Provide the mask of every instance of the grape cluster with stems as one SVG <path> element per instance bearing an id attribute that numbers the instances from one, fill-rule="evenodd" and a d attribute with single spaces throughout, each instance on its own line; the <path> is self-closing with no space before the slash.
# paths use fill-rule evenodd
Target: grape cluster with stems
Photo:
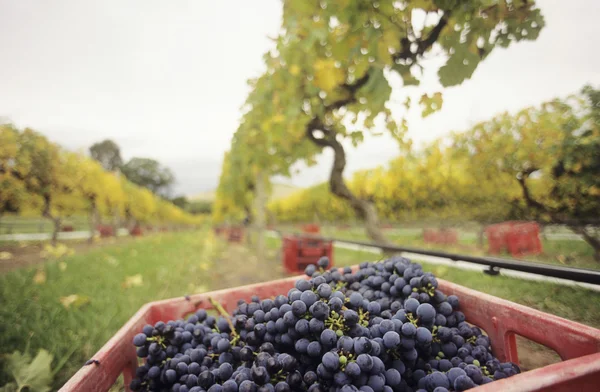
<path id="1" fill-rule="evenodd" d="M 350 268 L 327 270 L 329 260 L 325 258 L 305 269 L 309 280 L 300 279 L 286 295 L 260 300 L 255 295 L 250 302 L 241 301 L 230 316 L 212 300 L 221 315 L 215 318 L 202 309 L 185 320 L 162 322 L 146 326 L 133 340 L 139 358 L 145 358 L 130 386 L 133 391 L 206 392 L 283 392 L 298 391 L 321 392 L 437 392 L 462 391 L 519 373 L 519 368 L 513 363 L 502 363 L 492 355 L 489 338 L 478 328 L 467 323 L 456 296 L 447 296 L 437 289 L 438 283 L 433 274 L 424 272 L 421 266 L 401 256 L 374 263 L 363 262 L 355 273 Z"/>

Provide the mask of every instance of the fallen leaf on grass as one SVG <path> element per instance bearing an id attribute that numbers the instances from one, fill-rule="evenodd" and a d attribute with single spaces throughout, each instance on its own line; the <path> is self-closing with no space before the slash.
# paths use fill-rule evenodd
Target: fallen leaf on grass
<path id="1" fill-rule="evenodd" d="M 82 296 L 75 294 L 73 294 L 68 296 L 60 298 L 60 301 L 63 306 L 68 309 L 71 307 L 75 308 L 79 308 L 86 304 L 90 302 L 90 298 L 86 296 Z"/>
<path id="2" fill-rule="evenodd" d="M 112 256 L 106 256 L 105 259 L 106 262 L 113 266 L 117 266 L 119 263 L 118 259 Z"/>
<path id="3" fill-rule="evenodd" d="M 121 285 L 125 288 L 138 287 L 143 285 L 143 278 L 141 274 L 137 274 L 135 275 L 126 277 L 125 281 Z"/>
<path id="4" fill-rule="evenodd" d="M 210 268 L 210 263 L 206 262 L 201 262 L 199 266 L 202 271 L 208 271 Z"/>
<path id="5" fill-rule="evenodd" d="M 205 285 L 201 285 L 195 286 L 194 285 L 190 283 L 188 286 L 188 291 L 194 294 L 198 294 L 203 293 L 208 291 L 208 289 Z"/>
<path id="6" fill-rule="evenodd" d="M 23 354 L 17 351 L 7 356 L 6 366 L 9 374 L 11 374 L 15 381 L 14 383 L 10 383 L 1 388 L 0 391 L 19 391 L 46 392 L 51 390 L 50 386 L 53 376 L 51 366 L 54 357 L 46 350 L 40 349 L 36 357 L 32 359 L 30 355 L 26 353 Z"/>
<path id="7" fill-rule="evenodd" d="M 45 283 L 47 278 L 46 273 L 43 269 L 38 269 L 36 273 L 33 278 L 33 282 L 36 284 L 43 284 Z"/>
<path id="8" fill-rule="evenodd" d="M 13 257 L 12 253 L 11 253 L 7 251 L 2 251 L 4 252 L 0 252 L 0 260 L 8 260 L 12 258 Z"/>
<path id="9" fill-rule="evenodd" d="M 46 258 L 59 259 L 65 256 L 70 256 L 75 253 L 74 249 L 70 248 L 64 244 L 59 244 L 55 246 L 48 244 L 44 246 L 44 249 L 40 253 L 41 258 Z"/>
<path id="10" fill-rule="evenodd" d="M 58 266 L 60 270 L 64 272 L 65 271 L 67 267 L 67 263 L 63 261 L 62 261 L 58 263 Z"/>

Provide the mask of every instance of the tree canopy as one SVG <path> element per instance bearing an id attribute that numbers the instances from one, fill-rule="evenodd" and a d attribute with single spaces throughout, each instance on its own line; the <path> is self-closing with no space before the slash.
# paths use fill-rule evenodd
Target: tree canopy
<path id="1" fill-rule="evenodd" d="M 365 225 L 368 234 L 376 241 L 386 242 L 378 227 L 378 218 L 373 204 L 355 195 L 345 182 L 343 176 L 346 160 L 342 140 L 350 140 L 355 146 L 362 142 L 366 133 L 377 134 L 381 123 L 401 145 L 407 144 L 404 136 L 408 125 L 403 113 L 393 110 L 389 103 L 392 87 L 406 87 L 418 85 L 423 76 L 423 63 L 434 58 L 444 62 L 437 73 L 442 87 L 455 86 L 470 78 L 480 62 L 497 47 L 507 47 L 513 42 L 536 39 L 545 22 L 534 2 L 521 0 L 510 2 L 487 0 L 463 2 L 453 0 L 397 1 L 331 1 L 309 2 L 301 0 L 288 0 L 283 3 L 282 32 L 276 40 L 276 49 L 264 55 L 267 71 L 257 79 L 250 81 L 252 89 L 245 104 L 243 120 L 233 139 L 231 152 L 236 158 L 250 162 L 272 174 L 289 175 L 291 166 L 300 160 L 312 165 L 317 155 L 325 148 L 331 148 L 335 153 L 328 187 L 336 196 L 346 200 Z M 442 108 L 443 101 L 441 92 L 422 96 L 419 103 L 424 116 Z M 249 182 L 245 177 L 254 175 L 243 171 L 235 175 L 237 183 Z M 412 104 L 408 99 L 405 104 L 408 109 Z"/>
<path id="2" fill-rule="evenodd" d="M 91 157 L 102 165 L 103 168 L 109 171 L 114 171 L 118 169 L 122 166 L 123 162 L 120 152 L 119 146 L 112 140 L 107 139 L 103 141 L 93 144 L 89 149 Z"/>
<path id="3" fill-rule="evenodd" d="M 121 171 L 126 178 L 133 183 L 146 188 L 152 192 L 159 195 L 168 196 L 172 185 L 175 183 L 175 177 L 173 173 L 169 168 L 165 167 L 155 160 L 148 158 L 138 158 L 136 157 L 131 159 L 125 164 L 121 166 Z"/>

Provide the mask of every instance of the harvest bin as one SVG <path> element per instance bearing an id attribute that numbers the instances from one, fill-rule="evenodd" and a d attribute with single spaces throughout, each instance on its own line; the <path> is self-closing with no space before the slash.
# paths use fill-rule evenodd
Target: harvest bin
<path id="1" fill-rule="evenodd" d="M 499 360 L 519 363 L 515 335 L 519 335 L 553 349 L 561 356 L 562 362 L 526 372 L 472 389 L 478 392 L 500 391 L 507 392 L 548 391 L 598 391 L 600 387 L 600 330 L 596 329 L 439 279 L 439 288 L 447 295 L 456 294 L 461 302 L 461 309 L 469 322 L 485 330 L 491 339 L 493 351 Z M 104 392 L 109 390 L 122 372 L 127 390 L 138 363 L 135 348 L 132 343 L 133 337 L 147 324 L 181 318 L 201 308 L 208 309 L 212 308 L 208 298 L 212 297 L 231 312 L 236 306 L 239 299 L 250 301 L 253 294 L 263 298 L 272 297 L 288 291 L 299 277 L 289 278 L 195 295 L 148 303 L 141 308 L 92 358 L 100 363 L 82 367 L 59 391 L 64 392 Z"/>
<path id="2" fill-rule="evenodd" d="M 325 256 L 329 258 L 329 265 L 333 267 L 333 242 L 312 238 L 308 236 L 285 235 L 282 237 L 283 261 L 284 267 L 287 273 L 302 273 L 309 264 L 316 264 L 319 259 Z"/>

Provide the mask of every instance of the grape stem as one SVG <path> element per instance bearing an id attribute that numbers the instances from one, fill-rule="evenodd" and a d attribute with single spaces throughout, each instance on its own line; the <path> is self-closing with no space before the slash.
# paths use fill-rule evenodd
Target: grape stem
<path id="1" fill-rule="evenodd" d="M 231 320 L 231 317 L 228 312 L 224 309 L 222 305 L 211 297 L 208 297 L 208 299 L 211 304 L 218 312 L 221 316 L 225 318 L 231 330 L 232 335 L 237 336 L 237 333 Z"/>

